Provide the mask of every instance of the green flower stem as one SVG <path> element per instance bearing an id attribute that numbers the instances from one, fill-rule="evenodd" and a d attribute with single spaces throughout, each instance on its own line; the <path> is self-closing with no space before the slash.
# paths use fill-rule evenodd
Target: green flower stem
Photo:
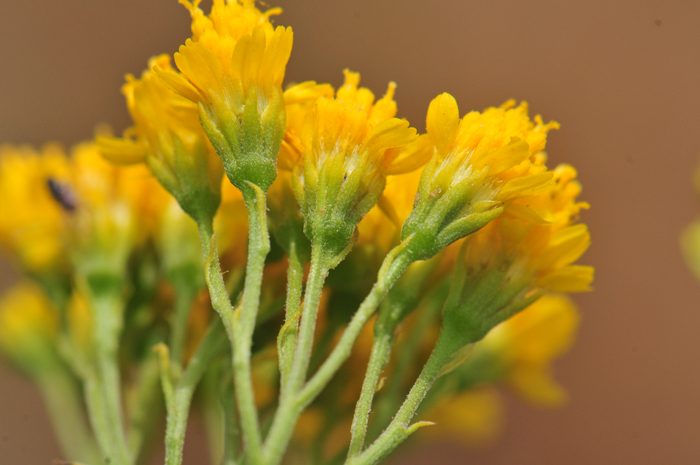
<path id="1" fill-rule="evenodd" d="M 94 437 L 90 430 L 85 415 L 79 386 L 76 380 L 65 370 L 61 368 L 42 373 L 36 378 L 60 445 L 63 452 L 68 460 L 84 462 L 93 465 L 99 465 L 103 463 Z"/>
<path id="2" fill-rule="evenodd" d="M 410 425 L 413 416 L 432 385 L 439 376 L 443 368 L 457 349 L 454 339 L 447 332 L 443 331 L 431 355 L 397 414 L 384 432 L 360 455 L 348 459 L 345 465 L 374 465 L 384 458 L 414 432 L 421 427 L 431 423 L 421 422 Z"/>
<path id="3" fill-rule="evenodd" d="M 235 313 L 230 300 L 221 272 L 216 243 L 213 239 L 213 233 L 211 221 L 210 222 L 199 224 L 200 236 L 204 253 L 206 257 L 205 268 L 205 276 L 212 306 L 221 319 L 228 336 L 232 342 L 234 338 L 234 325 Z"/>
<path id="4" fill-rule="evenodd" d="M 187 423 L 192 397 L 197 386 L 214 359 L 223 353 L 226 347 L 226 341 L 225 332 L 220 322 L 217 320 L 211 327 L 176 384 L 172 386 L 170 378 L 173 374 L 168 360 L 162 363 L 166 400 L 167 418 L 165 443 L 166 449 L 165 465 L 180 465 L 182 462 L 184 442 Z"/>
<path id="5" fill-rule="evenodd" d="M 103 458 L 106 463 L 118 463 L 115 458 L 119 455 L 114 450 L 115 444 L 112 430 L 112 426 L 106 410 L 106 404 L 104 396 L 104 390 L 102 381 L 95 370 L 91 369 L 85 372 L 83 377 L 84 385 L 85 397 L 89 420 Z"/>
<path id="6" fill-rule="evenodd" d="M 299 394 L 298 399 L 304 408 L 310 404 L 328 383 L 340 367 L 349 357 L 353 346 L 363 327 L 374 313 L 391 288 L 406 269 L 412 262 L 410 256 L 401 253 L 405 243 L 393 249 L 386 258 L 379 272 L 378 280 L 355 314 L 335 347 L 329 356 Z"/>
<path id="7" fill-rule="evenodd" d="M 123 304 L 121 294 L 121 280 L 111 276 L 96 275 L 89 286 L 88 296 L 93 311 L 94 325 L 95 364 L 91 389 L 93 399 L 89 404 L 95 409 L 98 423 L 109 438 L 109 442 L 104 445 L 104 439 L 100 442 L 104 452 L 109 454 L 107 462 L 114 465 L 126 465 L 132 462 L 124 433 L 121 394 L 121 384 L 118 363 L 118 344 L 123 322 Z"/>
<path id="8" fill-rule="evenodd" d="M 279 334 L 277 343 L 278 347 L 281 392 L 286 392 L 288 381 L 294 358 L 294 352 L 299 325 L 300 309 L 301 304 L 304 266 L 299 255 L 296 244 L 292 239 L 289 255 L 289 264 L 287 272 L 287 291 L 285 307 L 285 323 Z"/>
<path id="9" fill-rule="evenodd" d="M 425 304 L 425 308 L 421 310 L 411 331 L 405 338 L 397 357 L 396 364 L 393 370 L 396 376 L 391 377 L 385 388 L 381 399 L 378 403 L 373 424 L 365 434 L 374 437 L 390 422 L 392 414 L 400 407 L 400 394 L 404 379 L 400 376 L 410 372 L 411 366 L 415 363 L 416 357 L 425 334 L 424 329 L 430 326 L 433 320 L 438 316 L 444 302 L 444 298 L 449 286 L 449 280 L 445 280 L 434 292 Z M 392 350 L 394 341 L 392 341 Z"/>
<path id="10" fill-rule="evenodd" d="M 394 334 L 398 325 L 419 305 L 425 282 L 435 269 L 440 260 L 438 256 L 433 262 L 423 262 L 418 264 L 419 268 L 410 272 L 400 281 L 389 295 L 380 311 L 378 319 L 374 327 L 375 336 L 361 393 L 355 408 L 351 430 L 351 440 L 347 456 L 351 458 L 361 453 L 366 439 L 370 413 L 375 393 L 379 384 L 382 372 L 388 363 L 395 340 Z M 422 313 L 413 333 L 419 332 L 428 325 L 429 319 L 425 316 L 433 313 L 427 311 Z M 399 368 L 396 373 L 406 373 Z M 414 354 L 411 354 L 411 362 Z M 408 366 L 402 369 L 407 370 Z M 394 377 L 394 381 L 399 378 Z"/>
<path id="11" fill-rule="evenodd" d="M 199 283 L 194 283 L 188 274 L 182 273 L 172 277 L 172 283 L 175 290 L 176 301 L 175 301 L 172 328 L 169 345 L 170 352 L 173 362 L 179 365 L 182 364 L 188 324 L 189 317 L 191 312 L 192 305 L 196 298 L 199 291 Z"/>
<path id="12" fill-rule="evenodd" d="M 328 271 L 323 254 L 318 249 L 313 248 L 310 268 L 305 295 L 300 328 L 293 362 L 288 381 L 288 393 L 295 396 L 305 382 L 311 355 L 318 311 L 323 287 Z"/>
<path id="13" fill-rule="evenodd" d="M 244 289 L 239 310 L 234 310 L 230 302 L 221 273 L 216 246 L 212 238 L 211 223 L 200 222 L 199 227 L 204 249 L 207 256 L 205 273 L 213 307 L 221 317 L 229 337 L 232 348 L 233 368 L 235 389 L 246 455 L 251 465 L 262 464 L 261 436 L 252 381 L 251 366 L 251 354 L 252 338 L 257 318 L 265 260 L 270 248 L 269 236 L 267 226 L 265 193 L 255 185 L 249 184 L 250 189 L 243 191 L 244 201 L 248 210 L 249 232 L 248 257 Z"/>
<path id="14" fill-rule="evenodd" d="M 348 452 L 348 458 L 354 457 L 360 454 L 364 446 L 372 403 L 382 372 L 388 363 L 393 345 L 393 337 L 391 333 L 382 332 L 381 334 L 375 334 L 367 369 L 364 380 L 361 393 L 356 405 L 351 428 L 351 440 Z"/>
<path id="15" fill-rule="evenodd" d="M 280 397 L 280 405 L 274 419 L 269 433 L 265 443 L 265 464 L 269 465 L 279 463 L 292 435 L 295 424 L 304 407 L 298 401 L 298 394 L 304 385 L 311 356 L 317 316 L 324 282 L 328 272 L 323 253 L 317 247 L 312 247 L 311 264 L 307 280 L 299 333 L 291 369 L 288 375 L 285 388 Z"/>
<path id="16" fill-rule="evenodd" d="M 363 327 L 372 315 L 395 282 L 412 262 L 409 254 L 403 253 L 410 238 L 393 250 L 387 256 L 379 272 L 378 279 L 367 297 L 361 305 L 330 355 L 308 382 L 304 386 L 302 381 L 297 386 L 303 386 L 299 392 L 293 390 L 298 380 L 294 371 L 290 375 L 288 396 L 283 398 L 265 445 L 266 464 L 273 465 L 278 464 L 290 439 L 299 415 L 321 392 L 349 356 L 352 348 Z M 311 324 L 306 317 L 306 306 L 317 307 L 312 311 L 317 312 L 318 300 L 323 284 L 323 268 L 312 251 L 311 269 L 309 274 L 302 318 L 302 333 L 304 332 L 305 322 Z M 295 357 L 295 363 L 298 355 L 303 354 L 304 335 L 300 334 Z M 304 367 L 304 375 L 310 356 L 309 352 Z M 313 336 L 313 327 L 311 327 L 311 339 Z M 299 361 L 300 366 L 305 361 Z"/>
<path id="17" fill-rule="evenodd" d="M 248 257 L 245 282 L 240 308 L 234 321 L 233 362 L 234 383 L 246 455 L 251 465 L 262 464 L 262 441 L 252 381 L 251 360 L 252 339 L 258 313 L 265 260 L 270 249 L 269 235 L 267 225 L 265 194 L 256 186 L 252 186 L 256 195 L 244 194 L 244 200 L 248 211 L 249 229 Z"/>
<path id="18" fill-rule="evenodd" d="M 157 430 L 156 426 L 162 416 L 163 407 L 157 354 L 151 354 L 141 365 L 138 370 L 138 380 L 135 390 L 134 395 L 130 397 L 130 402 L 127 406 L 127 411 L 131 413 L 127 423 L 127 442 L 129 449 L 134 455 L 136 464 L 142 464 L 148 457 L 148 446 L 153 439 Z"/>
<path id="19" fill-rule="evenodd" d="M 221 391 L 219 395 L 223 412 L 224 428 L 224 438 L 223 465 L 236 465 L 238 462 L 240 435 L 237 407 L 235 402 L 233 381 L 230 379 L 221 386 Z"/>

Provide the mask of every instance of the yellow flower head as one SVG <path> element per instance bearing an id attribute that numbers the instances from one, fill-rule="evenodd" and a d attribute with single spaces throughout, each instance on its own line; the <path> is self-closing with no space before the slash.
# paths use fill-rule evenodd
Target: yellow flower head
<path id="1" fill-rule="evenodd" d="M 51 272 L 67 266 L 70 259 L 82 254 L 90 256 L 99 250 L 111 256 L 127 254 L 138 239 L 144 240 L 155 231 L 153 219 L 166 195 L 144 167 L 118 167 L 104 160 L 94 143 L 89 142 L 76 145 L 68 153 L 57 145 L 48 145 L 40 153 L 28 148 L 19 149 L 3 147 L 0 161 L 0 239 L 19 255 L 24 266 L 35 272 Z"/>
<path id="2" fill-rule="evenodd" d="M 326 94 L 328 87 L 301 84 L 286 91 L 285 98 L 290 102 L 299 102 L 290 107 L 287 142 L 296 151 L 299 161 L 295 168 L 295 192 L 305 217 L 307 234 L 312 242 L 325 241 L 337 256 L 344 256 L 343 251 L 351 242 L 357 223 L 378 201 L 384 189 L 387 176 L 409 172 L 419 167 L 425 159 L 415 131 L 405 120 L 395 118 L 396 104 L 393 99 L 395 84 L 391 83 L 385 96 L 377 101 L 369 89 L 359 87 L 359 74 L 345 71 L 345 83 L 336 93 L 335 97 Z M 311 105 L 306 97 L 315 93 L 319 96 Z"/>
<path id="3" fill-rule="evenodd" d="M 57 189 L 58 185 L 53 183 L 57 177 L 64 176 L 68 170 L 67 161 L 60 147 L 48 144 L 40 153 L 29 147 L 0 146 L 0 241 L 9 250 L 16 255 L 23 266 L 33 272 L 47 271 L 59 267 L 66 258 L 62 244 L 65 238 L 65 221 L 63 209 L 52 193 L 52 188 Z"/>
<path id="4" fill-rule="evenodd" d="M 101 151 L 106 158 L 118 164 L 146 163 L 159 182 L 175 197 L 186 212 L 198 221 L 210 222 L 218 208 L 221 196 L 221 180 L 224 172 L 221 163 L 214 155 L 214 150 L 200 125 L 197 105 L 170 90 L 150 69 L 155 66 L 173 72 L 168 55 L 161 55 L 150 60 L 148 69 L 139 80 L 128 74 L 126 83 L 122 88 L 135 126 L 126 131 L 124 138 L 98 137 L 97 141 Z"/>
<path id="5" fill-rule="evenodd" d="M 502 367 L 504 381 L 523 397 L 533 402 L 548 405 L 557 405 L 566 400 L 566 392 L 552 377 L 551 363 L 569 351 L 574 342 L 580 321 L 580 316 L 576 306 L 567 296 L 556 294 L 546 294 L 523 311 L 494 328 L 475 348 L 475 352 L 490 353 L 495 359 L 494 363 Z"/>
<path id="6" fill-rule="evenodd" d="M 43 363 L 52 363 L 53 344 L 58 330 L 58 312 L 41 290 L 35 285 L 25 281 L 12 289 L 0 299 L 0 349 L 14 362 L 20 367 L 31 371 Z"/>
<path id="7" fill-rule="evenodd" d="M 544 193 L 520 198 L 506 209 L 505 214 L 465 240 L 466 251 L 465 258 L 469 275 L 478 275 L 487 270 L 508 268 L 503 280 L 512 285 L 519 285 L 529 292 L 537 291 L 578 292 L 590 290 L 590 284 L 593 278 L 593 267 L 573 264 L 590 246 L 590 234 L 585 224 L 574 224 L 581 208 L 588 208 L 588 203 L 575 201 L 582 188 L 576 179 L 576 172 L 570 165 L 561 165 L 552 172 L 554 181 Z"/>
<path id="8" fill-rule="evenodd" d="M 144 240 L 153 230 L 148 230 L 153 226 L 150 219 L 160 207 L 160 202 L 154 202 L 155 199 L 166 200 L 160 188 L 144 166 L 124 167 L 117 166 L 105 160 L 95 143 L 89 142 L 76 145 L 68 156 L 70 170 L 66 177 L 56 180 L 60 185 L 74 196 L 76 204 L 74 211 L 67 216 L 70 221 L 70 228 L 73 248 L 79 257 L 95 264 L 103 260 L 102 266 L 112 266 L 116 271 L 126 258 L 137 241 Z"/>
<path id="9" fill-rule="evenodd" d="M 574 168 L 562 164 L 552 172 L 553 180 L 545 191 L 534 195 L 522 196 L 505 210 L 504 214 L 465 239 L 458 258 L 451 296 L 443 313 L 445 327 L 465 343 L 477 342 L 494 326 L 515 314 L 539 298 L 544 292 L 578 292 L 590 290 L 590 284 L 593 278 L 593 267 L 573 264 L 590 246 L 590 235 L 585 224 L 575 224 L 580 210 L 589 206 L 576 200 L 581 190 Z"/>
<path id="10" fill-rule="evenodd" d="M 456 100 L 445 92 L 430 103 L 427 119 L 427 131 L 433 155 L 431 160 L 423 172 L 414 209 L 403 228 L 402 235 L 404 239 L 413 234 L 417 236 L 413 242 L 422 250 L 422 258 L 429 257 L 450 243 L 475 231 L 500 214 L 509 203 L 519 198 L 542 192 L 551 183 L 552 175 L 545 166 L 546 157 L 543 152 L 548 130 L 559 127 L 557 123 L 544 124 L 539 116 L 530 121 L 527 104 L 515 106 L 515 102 L 509 101 L 499 108 L 489 108 L 482 113 L 470 112 L 460 119 Z"/>
<path id="11" fill-rule="evenodd" d="M 181 0 L 191 13 L 193 35 L 175 55 L 175 61 L 182 74 L 160 67 L 154 68 L 163 80 L 177 93 L 199 106 L 201 122 L 217 152 L 223 159 L 227 174 L 234 185 L 245 191 L 248 181 L 266 191 L 276 175 L 276 160 L 285 126 L 285 110 L 281 87 L 292 46 L 293 36 L 291 28 L 273 27 L 269 17 L 280 13 L 281 9 L 273 9 L 263 12 L 257 9 L 252 0 L 215 0 L 210 14 L 206 16 L 199 7 L 199 0 L 192 2 Z"/>

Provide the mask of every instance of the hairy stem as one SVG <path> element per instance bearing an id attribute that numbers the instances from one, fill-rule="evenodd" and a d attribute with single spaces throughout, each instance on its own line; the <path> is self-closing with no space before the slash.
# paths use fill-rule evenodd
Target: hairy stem
<path id="1" fill-rule="evenodd" d="M 296 243 L 292 241 L 289 254 L 289 264 L 287 272 L 287 291 L 285 307 L 285 322 L 279 334 L 277 342 L 278 348 L 281 392 L 285 392 L 288 384 L 288 380 L 294 359 L 294 351 L 296 344 L 300 313 L 299 312 L 301 303 L 304 266 L 299 255 Z"/>
<path id="2" fill-rule="evenodd" d="M 274 419 L 265 444 L 265 464 L 278 464 L 287 446 L 297 420 L 301 412 L 297 398 L 299 392 L 304 385 L 311 356 L 318 312 L 323 285 L 328 271 L 322 252 L 316 248 L 312 248 L 311 264 L 306 286 L 306 290 L 301 319 L 301 323 L 292 365 L 287 378 L 285 387 L 280 398 L 280 405 Z"/>
<path id="3" fill-rule="evenodd" d="M 186 276 L 179 276 L 172 279 L 176 297 L 169 347 L 171 356 L 174 363 L 181 365 L 183 361 L 183 357 L 187 332 L 187 326 L 189 317 L 193 303 L 199 291 L 199 283 L 193 284 L 191 280 Z"/>
<path id="4" fill-rule="evenodd" d="M 182 463 L 184 443 L 186 429 L 192 397 L 198 384 L 214 359 L 225 351 L 226 345 L 226 336 L 222 325 L 218 320 L 213 323 L 201 344 L 169 395 L 166 388 L 166 400 L 167 418 L 165 443 L 166 447 L 166 465 L 178 465 Z M 171 373 L 164 373 L 168 377 Z"/>
<path id="5" fill-rule="evenodd" d="M 393 339 L 391 335 L 382 333 L 375 336 L 360 396 L 357 402 L 353 418 L 351 429 L 351 440 L 348 452 L 348 457 L 351 458 L 360 454 L 364 446 L 369 421 L 369 417 L 375 392 L 380 381 L 381 374 L 388 363 L 393 343 Z"/>
<path id="6" fill-rule="evenodd" d="M 419 423 L 412 425 L 410 423 L 416 411 L 432 385 L 439 375 L 442 369 L 456 350 L 449 337 L 444 337 L 444 331 L 440 337 L 436 346 L 418 378 L 411 389 L 406 399 L 387 429 L 364 452 L 357 456 L 348 458 L 346 465 L 372 465 L 379 462 L 404 441 L 423 424 Z"/>
<path id="7" fill-rule="evenodd" d="M 352 348 L 363 327 L 375 311 L 392 286 L 411 263 L 410 257 L 402 252 L 405 248 L 407 242 L 396 247 L 386 258 L 379 272 L 377 281 L 342 335 L 340 340 L 324 363 L 305 385 L 294 370 L 290 376 L 288 394 L 282 400 L 265 444 L 266 464 L 275 465 L 279 462 L 288 443 L 299 415 L 322 391 L 349 356 Z M 304 345 L 312 343 L 304 333 L 304 324 L 315 325 L 315 315 L 318 309 L 318 300 L 326 273 L 320 274 L 323 269 L 319 264 L 318 251 L 315 258 L 312 249 L 312 259 L 302 317 L 302 327 L 297 345 L 295 360 L 301 353 L 309 357 L 298 362 L 305 376 L 309 361 L 311 350 Z M 310 308 L 309 313 L 314 317 L 313 324 L 306 316 L 308 304 Z M 313 338 L 313 326 L 310 331 L 310 338 Z M 300 390 L 296 390 L 297 385 Z"/>
<path id="8" fill-rule="evenodd" d="M 116 465 L 129 465 L 132 461 L 128 449 L 123 423 L 120 374 L 118 364 L 118 345 L 123 323 L 123 307 L 121 279 L 112 276 L 96 275 L 88 278 L 87 294 L 93 314 L 95 357 L 93 367 L 89 370 L 86 393 L 88 397 L 88 407 L 95 431 L 106 462 Z"/>

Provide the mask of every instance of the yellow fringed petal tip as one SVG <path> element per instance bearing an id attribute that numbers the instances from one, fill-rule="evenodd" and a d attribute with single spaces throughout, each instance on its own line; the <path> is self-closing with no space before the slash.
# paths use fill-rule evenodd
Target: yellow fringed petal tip
<path id="1" fill-rule="evenodd" d="M 23 367 L 30 367 L 48 355 L 46 352 L 57 335 L 58 327 L 58 312 L 41 290 L 34 283 L 24 282 L 11 289 L 0 300 L 0 348 L 17 363 Z"/>
<path id="2" fill-rule="evenodd" d="M 479 344 L 495 353 L 506 369 L 505 381 L 520 395 L 531 402 L 546 405 L 557 406 L 565 402 L 567 398 L 566 392 L 552 377 L 552 363 L 570 350 L 575 341 L 580 323 L 580 314 L 575 304 L 566 295 L 556 294 L 546 294 L 523 311 L 494 328 Z"/>
<path id="3" fill-rule="evenodd" d="M 509 101 L 497 108 L 493 107 L 481 112 L 470 112 L 460 119 L 457 103 L 451 95 L 445 93 L 434 99 L 430 104 L 426 123 L 428 135 L 433 146 L 438 167 L 433 176 L 440 188 L 445 190 L 471 177 L 481 182 L 492 191 L 491 196 L 497 200 L 505 202 L 521 196 L 534 194 L 545 189 L 551 180 L 553 174 L 546 172 L 544 165 L 546 158 L 542 153 L 545 147 L 547 134 L 550 130 L 560 128 L 557 122 L 543 123 L 539 115 L 532 120 L 528 117 L 528 106 L 526 102 L 516 106 L 515 101 Z"/>
<path id="4" fill-rule="evenodd" d="M 194 102 L 221 109 L 225 108 L 240 116 L 250 92 L 259 92 L 269 100 L 272 90 L 281 86 L 292 47 L 293 37 L 291 27 L 273 27 L 270 21 L 271 16 L 281 13 L 281 9 L 275 8 L 263 12 L 257 9 L 251 1 L 246 2 L 215 0 L 208 16 L 199 7 L 199 2 L 180 1 L 189 9 L 192 20 L 192 38 L 185 43 L 175 55 L 175 60 L 184 80 L 171 73 L 158 71 L 171 87 L 175 91 Z"/>
<path id="5" fill-rule="evenodd" d="M 449 94 L 443 92 L 430 103 L 426 119 L 427 135 L 420 152 L 430 154 L 430 160 L 423 171 L 413 210 L 403 226 L 401 236 L 404 240 L 411 236 L 417 260 L 429 258 L 453 242 L 473 233 L 498 216 L 511 204 L 519 199 L 538 195 L 546 191 L 553 183 L 554 174 L 547 170 L 544 149 L 548 131 L 559 127 L 557 123 L 543 124 L 541 117 L 529 118 L 527 104 L 509 101 L 500 107 L 489 108 L 482 112 L 471 111 L 461 118 L 456 100 Z M 525 204 L 512 207 L 512 214 L 545 223 L 553 219 L 546 210 L 529 209 Z"/>

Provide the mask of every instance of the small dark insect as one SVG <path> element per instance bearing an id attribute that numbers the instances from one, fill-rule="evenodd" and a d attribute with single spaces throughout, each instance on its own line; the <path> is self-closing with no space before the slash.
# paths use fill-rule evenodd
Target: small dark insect
<path id="1" fill-rule="evenodd" d="M 72 212 L 77 208 L 77 199 L 75 193 L 69 185 L 55 180 L 51 178 L 47 178 L 47 185 L 52 196 L 63 208 L 65 211 Z"/>

